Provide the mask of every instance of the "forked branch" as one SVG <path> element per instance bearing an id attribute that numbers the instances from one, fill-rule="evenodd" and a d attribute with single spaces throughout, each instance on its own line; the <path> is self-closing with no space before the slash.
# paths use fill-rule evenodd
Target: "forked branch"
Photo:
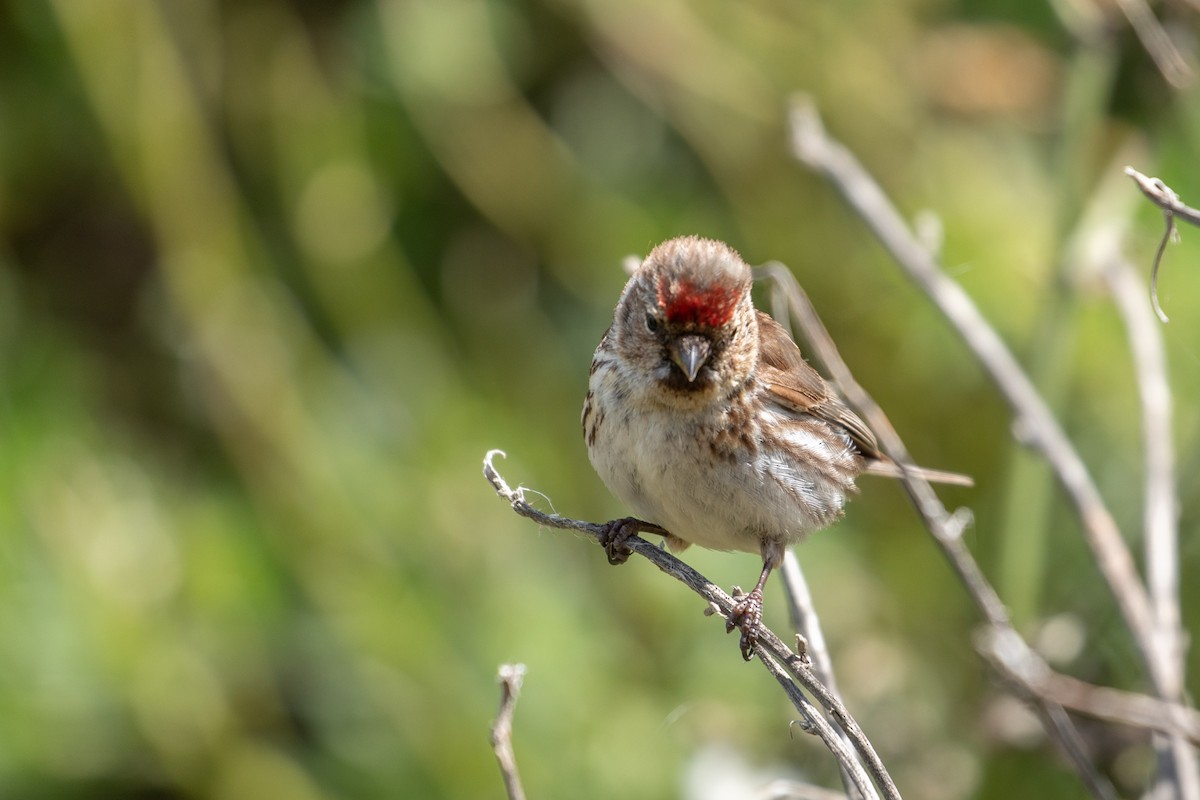
<path id="1" fill-rule="evenodd" d="M 1125 174 L 1132 178 L 1146 197 L 1162 210 L 1165 224 L 1165 229 L 1156 251 L 1152 266 L 1150 292 L 1153 309 L 1160 320 L 1164 323 L 1170 322 L 1159 302 L 1157 286 L 1160 266 L 1167 244 L 1179 237 L 1175 221 L 1177 217 L 1200 227 L 1200 211 L 1184 204 L 1175 191 L 1159 178 L 1147 176 L 1128 165 L 1125 169 Z"/>
<path id="2" fill-rule="evenodd" d="M 1113 517 L 1081 457 L 1018 361 L 966 292 L 941 269 L 933 254 L 912 234 L 905 221 L 868 172 L 846 148 L 827 135 L 815 107 L 807 100 L 798 100 L 792 111 L 793 150 L 797 158 L 829 179 L 912 280 L 930 298 L 978 360 L 1012 410 L 1027 443 L 1044 457 L 1076 509 L 1086 540 L 1132 634 L 1146 671 L 1157 691 L 1162 691 L 1165 653 L 1160 652 L 1150 600 L 1130 552 Z"/>
<path id="3" fill-rule="evenodd" d="M 1096 698 L 1114 699 L 1113 690 L 1061 691 L 1071 679 L 1034 681 L 1031 672 L 1017 673 L 1018 683 L 1040 703 L 1043 717 L 1057 732 L 1069 755 L 1079 739 L 1060 708 L 1063 704 L 1100 717 L 1104 710 L 1120 706 L 1124 722 L 1171 733 L 1177 743 L 1183 738 L 1194 742 L 1195 712 L 1179 704 L 1178 640 L 1182 634 L 1175 619 L 1176 638 L 1164 634 L 1162 623 L 1112 515 L 1080 457 L 1028 376 L 961 286 L 944 273 L 931 250 L 918 239 L 869 173 L 846 148 L 828 136 L 812 103 L 803 97 L 794 104 L 792 115 L 792 143 L 795 157 L 829 179 L 916 285 L 925 292 L 972 351 L 1011 408 L 1025 440 L 1046 459 L 1076 509 L 1087 542 L 1131 632 L 1158 700 L 1122 693 L 1122 701 L 1109 706 Z M 937 539 L 998 639 L 1003 640 L 1023 664 L 1035 663 L 1035 655 L 1009 624 L 1006 610 L 964 546 L 940 531 L 946 513 L 924 482 L 908 474 L 904 483 Z M 1165 212 L 1169 235 L 1175 215 L 1200 226 L 1200 212 L 1184 205 L 1164 183 L 1127 169 L 1144 193 Z M 886 451 L 900 463 L 907 463 L 907 454 L 882 415 L 864 408 L 848 397 L 876 431 Z M 1195 772 L 1195 753 L 1185 746 L 1173 749 L 1176 775 L 1186 776 Z M 1111 788 L 1097 782 L 1094 770 L 1078 752 L 1071 756 L 1095 794 L 1111 794 Z M 1157 725 L 1146 725 L 1154 715 L 1133 713 L 1143 700 L 1156 705 L 1164 714 Z M 862 392 L 847 374 L 833 377 L 847 393 Z M 1179 788 L 1185 797 L 1196 797 L 1194 781 L 1180 778 Z"/>
<path id="4" fill-rule="evenodd" d="M 886 800 L 901 800 L 899 792 L 870 741 L 839 699 L 814 675 L 808 660 L 787 647 L 781 639 L 764 625 L 760 630 L 758 649 L 761 662 L 783 686 L 790 700 L 802 716 L 802 726 L 819 737 L 829 749 L 862 797 L 868 800 L 882 796 Z M 734 601 L 732 597 L 690 566 L 644 539 L 634 536 L 627 543 L 632 552 L 644 557 L 662 571 L 684 584 L 727 619 L 731 613 Z M 540 511 L 527 503 L 522 488 L 512 489 L 495 468 L 493 461 L 496 455 L 504 455 L 502 451 L 492 450 L 485 455 L 483 473 L 498 495 L 507 502 L 516 513 L 547 527 L 587 533 L 598 542 L 606 526 Z M 854 757 L 837 731 L 817 708 L 800 692 L 801 687 L 834 720 L 848 739 L 858 757 Z M 792 679 L 781 680 L 780 670 L 785 671 Z"/>

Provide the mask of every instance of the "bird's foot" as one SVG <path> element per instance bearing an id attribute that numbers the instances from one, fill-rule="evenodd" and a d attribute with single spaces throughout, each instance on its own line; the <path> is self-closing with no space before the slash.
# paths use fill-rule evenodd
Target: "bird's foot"
<path id="1" fill-rule="evenodd" d="M 727 633 L 737 628 L 741 631 L 740 648 L 744 660 L 750 661 L 757 646 L 763 611 L 763 595 L 761 589 L 756 589 L 747 594 L 735 589 L 734 595 L 735 601 L 726 624 Z"/>
<path id="2" fill-rule="evenodd" d="M 633 552 L 628 544 L 628 540 L 647 528 L 647 523 L 631 517 L 612 520 L 604 524 L 604 528 L 599 537 L 600 544 L 604 547 L 609 563 L 613 565 L 623 564 Z"/>

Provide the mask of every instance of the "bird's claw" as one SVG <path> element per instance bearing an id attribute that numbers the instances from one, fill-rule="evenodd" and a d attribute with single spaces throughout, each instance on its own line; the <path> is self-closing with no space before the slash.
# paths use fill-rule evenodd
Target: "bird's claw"
<path id="1" fill-rule="evenodd" d="M 633 551 L 627 543 L 629 539 L 638 534 L 641 528 L 640 520 L 630 517 L 613 520 L 606 523 L 599 537 L 600 544 L 604 547 L 607 558 L 610 564 L 617 565 L 625 563 Z"/>
<path id="2" fill-rule="evenodd" d="M 761 624 L 763 604 L 763 596 L 760 590 L 756 589 L 748 594 L 743 594 L 737 597 L 726 623 L 727 634 L 737 627 L 741 631 L 740 644 L 741 653 L 745 661 L 751 660 L 757 646 Z"/>

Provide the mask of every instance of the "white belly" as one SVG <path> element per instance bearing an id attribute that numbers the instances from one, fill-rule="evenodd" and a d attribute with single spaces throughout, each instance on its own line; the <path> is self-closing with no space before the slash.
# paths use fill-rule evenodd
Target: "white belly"
<path id="1" fill-rule="evenodd" d="M 845 500 L 845 487 L 822 479 L 798 467 L 795 459 L 761 447 L 739 460 L 719 459 L 700 432 L 701 420 L 689 426 L 676 411 L 644 411 L 635 417 L 610 410 L 605 420 L 605 446 L 589 448 L 593 465 L 609 489 L 640 518 L 661 525 L 682 540 L 712 549 L 761 552 L 764 543 L 789 544 L 836 519 Z M 825 446 L 815 441 L 797 442 L 796 446 Z"/>

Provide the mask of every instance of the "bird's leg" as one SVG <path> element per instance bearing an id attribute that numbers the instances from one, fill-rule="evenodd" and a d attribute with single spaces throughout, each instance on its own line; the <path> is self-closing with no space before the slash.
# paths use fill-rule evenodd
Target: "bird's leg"
<path id="1" fill-rule="evenodd" d="M 660 526 L 631 517 L 627 517 L 609 521 L 604 525 L 604 529 L 599 536 L 599 542 L 604 547 L 609 563 L 613 565 L 623 564 L 632 553 L 632 549 L 627 545 L 628 540 L 642 532 L 646 532 L 666 535 L 667 531 Z"/>
<path id="2" fill-rule="evenodd" d="M 737 597 L 727 621 L 727 632 L 732 631 L 735 627 L 741 630 L 740 647 L 744 660 L 749 661 L 753 655 L 757 644 L 763 609 L 763 589 L 772 569 L 771 562 L 765 562 L 757 583 L 752 591 Z"/>

